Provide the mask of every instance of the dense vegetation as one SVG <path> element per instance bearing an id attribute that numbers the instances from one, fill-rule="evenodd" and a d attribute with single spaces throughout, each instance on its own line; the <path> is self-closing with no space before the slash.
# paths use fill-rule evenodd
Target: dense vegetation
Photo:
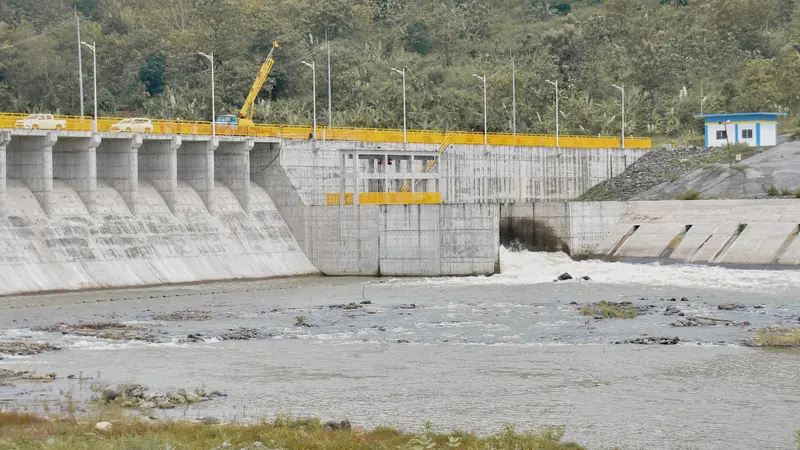
<path id="1" fill-rule="evenodd" d="M 705 113 L 768 110 L 794 111 L 800 100 L 800 14 L 794 0 L 475 0 L 111 0 L 6 0 L 0 4 L 0 111 L 51 111 L 75 115 L 79 110 L 74 6 L 83 17 L 83 40 L 97 42 L 100 114 L 202 119 L 210 117 L 210 64 L 196 52 L 215 53 L 218 112 L 234 112 L 243 100 L 273 40 L 280 41 L 276 65 L 256 108 L 256 120 L 277 123 L 311 123 L 311 71 L 299 61 L 316 61 L 319 123 L 327 123 L 326 30 L 330 38 L 333 56 L 333 123 L 342 126 L 395 127 L 402 125 L 400 76 L 389 69 L 407 67 L 411 128 L 482 130 L 481 82 L 471 74 L 489 74 L 489 127 L 493 132 L 511 129 L 511 54 L 517 59 L 518 130 L 546 134 L 554 130 L 553 87 L 544 80 L 558 80 L 561 88 L 561 122 L 563 133 L 612 135 L 619 132 L 620 93 L 611 84 L 626 85 L 628 134 L 678 137 L 701 134 L 700 123 L 692 116 L 700 111 L 702 92 Z M 91 110 L 91 52 L 84 50 L 87 110 Z"/>

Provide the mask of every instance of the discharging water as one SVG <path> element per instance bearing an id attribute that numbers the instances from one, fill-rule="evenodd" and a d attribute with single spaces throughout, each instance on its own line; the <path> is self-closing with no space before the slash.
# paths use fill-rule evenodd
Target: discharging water
<path id="1" fill-rule="evenodd" d="M 754 335 L 753 329 L 778 323 L 800 325 L 800 271 L 741 271 L 719 268 L 574 262 L 563 255 L 502 252 L 503 274 L 488 278 L 419 279 L 379 279 L 307 278 L 0 299 L 0 340 L 53 343 L 65 349 L 0 360 L 0 369 L 57 372 L 59 379 L 49 384 L 0 385 L 0 403 L 33 407 L 59 396 L 59 389 L 84 398 L 92 393 L 66 375 L 79 373 L 107 383 L 136 382 L 161 391 L 202 386 L 227 392 L 228 397 L 168 413 L 191 418 L 211 414 L 227 420 L 251 420 L 283 413 L 332 419 L 347 418 L 360 426 L 390 425 L 414 431 L 430 420 L 440 430 L 464 429 L 481 433 L 498 431 L 507 423 L 522 429 L 565 424 L 568 438 L 593 448 L 794 448 L 795 431 L 800 428 L 800 353 L 767 351 L 742 346 L 742 340 Z M 83 322 L 117 321 L 141 326 L 152 332 L 151 342 L 106 339 L 35 330 L 38 326 Z M 594 320 L 578 314 L 578 305 L 599 301 L 629 301 L 650 311 L 631 320 Z M 685 315 L 749 321 L 751 326 L 672 327 L 678 317 L 663 315 L 668 305 L 677 306 Z M 153 317 L 188 308 L 210 312 L 210 320 L 161 321 Z M 614 344 L 646 335 L 681 338 L 677 346 Z M 591 277 L 591 281 L 552 282 L 563 271 Z M 247 340 L 220 340 L 245 328 L 259 335 Z M 721 303 L 741 303 L 745 308 L 731 311 L 717 309 Z M 371 301 L 355 309 L 330 307 Z"/>

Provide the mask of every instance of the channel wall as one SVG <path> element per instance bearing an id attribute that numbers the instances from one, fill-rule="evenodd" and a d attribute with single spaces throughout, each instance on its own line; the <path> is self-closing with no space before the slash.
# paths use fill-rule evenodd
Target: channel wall
<path id="1" fill-rule="evenodd" d="M 575 258 L 595 258 L 613 261 L 651 262 L 773 268 L 800 268 L 800 243 L 797 238 L 800 228 L 800 200 L 757 199 L 751 200 L 656 201 L 609 202 L 557 202 L 526 204 L 501 205 L 500 232 L 527 243 L 529 247 L 545 250 L 566 250 Z M 542 235 L 555 236 L 555 239 L 535 238 L 530 235 L 538 231 Z"/>

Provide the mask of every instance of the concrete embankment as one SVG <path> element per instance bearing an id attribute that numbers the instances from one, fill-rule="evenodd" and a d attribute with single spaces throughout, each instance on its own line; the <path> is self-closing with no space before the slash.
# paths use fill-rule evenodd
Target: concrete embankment
<path id="1" fill-rule="evenodd" d="M 800 242 L 797 238 L 800 227 L 800 202 L 793 200 L 761 200 L 744 200 L 595 202 L 591 203 L 567 202 L 504 206 L 501 210 L 501 230 L 505 228 L 507 234 L 533 246 L 542 245 L 529 230 L 544 230 L 558 250 L 567 249 L 574 258 L 591 257 L 612 260 L 721 265 L 752 267 L 796 268 L 800 265 Z"/>

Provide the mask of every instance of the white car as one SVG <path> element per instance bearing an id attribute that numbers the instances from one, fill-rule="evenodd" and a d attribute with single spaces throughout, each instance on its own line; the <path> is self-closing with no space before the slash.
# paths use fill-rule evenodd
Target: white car
<path id="1" fill-rule="evenodd" d="M 129 119 L 125 119 L 111 126 L 109 131 L 116 132 L 142 132 L 149 133 L 153 132 L 154 127 L 151 120 L 147 118 L 131 118 Z"/>
<path id="2" fill-rule="evenodd" d="M 15 128 L 29 129 L 60 130 L 66 128 L 66 120 L 62 119 L 57 119 L 51 114 L 32 114 L 20 120 L 15 121 Z"/>

